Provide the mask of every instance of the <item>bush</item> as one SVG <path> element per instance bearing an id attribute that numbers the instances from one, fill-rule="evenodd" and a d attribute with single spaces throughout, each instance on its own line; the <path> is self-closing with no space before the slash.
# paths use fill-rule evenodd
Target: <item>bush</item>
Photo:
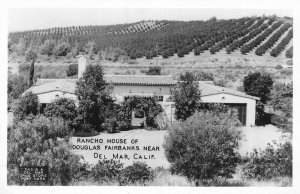
<path id="1" fill-rule="evenodd" d="M 58 43 L 57 43 L 53 50 L 53 54 L 56 56 L 66 56 L 68 52 L 69 53 L 71 50 L 70 45 L 66 42 L 60 42 Z"/>
<path id="2" fill-rule="evenodd" d="M 21 74 L 17 75 L 13 74 L 15 75 L 8 75 L 8 87 L 7 91 L 8 97 L 15 99 L 19 98 L 22 93 L 27 89 L 28 85 L 28 76 L 25 76 Z"/>
<path id="3" fill-rule="evenodd" d="M 33 116 L 39 114 L 39 104 L 37 95 L 34 94 L 30 92 L 28 92 L 23 96 L 21 97 L 19 101 L 16 105 L 14 112 L 14 120 L 17 121 L 21 120 L 25 120 L 28 116 L 33 115 Z"/>
<path id="4" fill-rule="evenodd" d="M 186 121 L 175 124 L 169 129 L 163 146 L 165 149 L 165 153 L 168 160 L 171 164 L 171 170 L 177 174 L 181 174 L 192 180 L 199 180 L 204 183 L 208 180 L 218 176 L 227 177 L 231 177 L 234 172 L 240 157 L 236 150 L 238 147 L 241 132 L 237 128 L 239 124 L 236 114 L 233 114 L 230 110 L 226 113 L 214 111 L 196 112 L 193 116 L 187 119 Z"/>
<path id="5" fill-rule="evenodd" d="M 283 69 L 282 65 L 277 65 L 276 64 L 275 69 Z"/>
<path id="6" fill-rule="evenodd" d="M 148 71 L 147 70 L 146 75 L 161 75 L 161 67 L 157 66 L 155 67 L 150 67 Z"/>
<path id="7" fill-rule="evenodd" d="M 98 162 L 91 170 L 94 183 L 95 182 L 101 183 L 108 182 L 119 182 L 120 180 L 120 175 L 121 171 L 123 168 L 123 164 L 118 161 L 111 159 L 112 160 L 108 160 L 98 161 Z"/>
<path id="8" fill-rule="evenodd" d="M 80 165 L 80 157 L 71 154 L 67 136 L 69 132 L 69 129 L 62 119 L 58 118 L 49 118 L 42 116 L 38 116 L 31 121 L 27 120 L 15 124 L 11 130 L 10 138 L 8 140 L 8 155 L 7 159 L 8 169 L 8 184 L 20 184 L 18 176 L 18 166 L 49 166 L 49 181 L 46 183 L 39 183 L 43 185 L 68 185 L 72 180 L 72 174 L 76 172 Z M 36 184 L 34 183 L 24 183 L 27 184 Z"/>
<path id="9" fill-rule="evenodd" d="M 69 65 L 67 70 L 66 73 L 68 77 L 74 76 L 74 75 L 78 74 L 78 65 L 74 64 L 70 64 L 72 65 Z"/>
<path id="10" fill-rule="evenodd" d="M 121 180 L 122 184 L 131 184 L 140 183 L 144 183 L 147 181 L 152 181 L 154 177 L 153 172 L 150 167 L 146 164 L 141 162 L 136 162 L 132 165 L 128 166 L 122 170 Z"/>
<path id="11" fill-rule="evenodd" d="M 60 98 L 51 103 L 47 104 L 45 109 L 44 111 L 44 115 L 48 117 L 58 117 L 63 119 L 67 122 L 71 124 L 73 122 L 77 115 L 77 111 L 75 103 L 75 101 L 67 98 Z"/>
<path id="12" fill-rule="evenodd" d="M 255 148 L 247 159 L 246 158 L 247 162 L 243 168 L 243 177 L 249 179 L 266 180 L 278 177 L 282 177 L 286 176 L 292 178 L 292 143 L 288 142 L 279 145 L 274 142 L 274 145 L 268 144 L 267 148 L 261 152 L 258 152 Z M 276 150 L 275 145 L 277 148 Z"/>

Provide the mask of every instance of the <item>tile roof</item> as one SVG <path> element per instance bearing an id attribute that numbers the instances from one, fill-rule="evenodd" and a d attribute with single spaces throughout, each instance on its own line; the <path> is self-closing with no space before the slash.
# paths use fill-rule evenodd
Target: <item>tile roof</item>
<path id="1" fill-rule="evenodd" d="M 109 83 L 127 85 L 125 84 L 134 85 L 168 85 L 170 86 L 176 84 L 176 81 L 173 80 L 171 76 L 157 76 L 135 75 L 104 75 L 104 79 Z M 60 91 L 74 94 L 76 87 L 76 81 L 79 79 L 38 79 L 35 85 L 27 90 L 26 92 L 30 91 L 36 94 L 39 94 L 54 91 Z M 224 93 L 227 94 L 243 97 L 258 100 L 260 99 L 257 97 L 248 95 L 242 92 L 227 88 L 214 85 L 213 82 L 205 81 L 199 81 L 199 87 L 201 91 L 201 96 L 206 96 Z"/>
<path id="2" fill-rule="evenodd" d="M 227 94 L 238 96 L 252 99 L 259 100 L 259 98 L 257 97 L 248 95 L 242 92 L 237 91 L 232 89 L 219 86 L 217 86 L 211 83 L 203 81 L 199 81 L 199 88 L 201 91 L 201 96 L 206 96 L 218 94 L 224 93 Z"/>
<path id="3" fill-rule="evenodd" d="M 123 84 L 142 85 L 174 85 L 177 83 L 173 80 L 172 76 L 158 76 L 140 75 L 105 75 L 104 78 L 108 83 L 119 84 Z"/>
<path id="4" fill-rule="evenodd" d="M 176 83 L 172 78 L 172 76 L 158 76 L 138 75 L 104 75 L 104 80 L 108 83 L 117 84 L 121 84 L 140 85 L 175 85 Z M 77 79 L 38 79 L 35 85 L 41 85 L 47 83 L 60 81 L 67 82 L 76 83 Z"/>
<path id="5" fill-rule="evenodd" d="M 56 79 L 58 80 L 54 81 L 53 80 L 47 83 L 36 85 L 28 89 L 25 93 L 27 92 L 31 92 L 35 94 L 48 93 L 46 92 L 59 91 L 74 94 L 75 92 L 76 86 L 75 82 L 68 82 L 64 80 L 62 80 Z"/>

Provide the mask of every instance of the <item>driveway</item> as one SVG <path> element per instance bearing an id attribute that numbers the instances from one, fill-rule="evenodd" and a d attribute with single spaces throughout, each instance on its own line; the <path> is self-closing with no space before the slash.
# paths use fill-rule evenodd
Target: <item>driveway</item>
<path id="1" fill-rule="evenodd" d="M 161 167 L 168 168 L 170 165 L 166 158 L 162 146 L 164 141 L 164 137 L 168 131 L 148 131 L 144 129 L 135 129 L 137 130 L 123 131 L 119 133 L 111 134 L 103 133 L 97 136 L 91 137 L 72 137 L 71 141 L 75 148 L 73 152 L 84 156 L 85 160 L 91 164 L 96 164 L 99 159 L 112 159 L 110 158 L 119 159 L 126 166 L 131 164 L 135 161 L 140 161 L 145 162 L 152 167 Z M 240 154 L 244 156 L 247 152 L 251 152 L 254 148 L 259 149 L 263 149 L 274 140 L 281 142 L 285 141 L 288 138 L 282 138 L 282 134 L 276 126 L 269 125 L 264 127 L 242 127 L 242 138 L 239 149 Z M 139 146 L 139 150 L 135 148 Z"/>

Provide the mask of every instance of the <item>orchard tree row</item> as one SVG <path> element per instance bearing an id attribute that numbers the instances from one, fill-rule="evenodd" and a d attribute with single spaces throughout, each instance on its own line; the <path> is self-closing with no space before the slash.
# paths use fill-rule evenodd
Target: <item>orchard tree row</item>
<path id="1" fill-rule="evenodd" d="M 291 46 L 286 52 L 285 54 L 287 58 L 293 58 L 293 46 Z"/>
<path id="2" fill-rule="evenodd" d="M 256 28 L 248 33 L 250 34 L 248 34 L 242 38 L 238 40 L 237 40 L 231 44 L 226 48 L 226 52 L 229 53 L 230 53 L 235 50 L 239 48 L 249 41 L 255 37 L 267 28 L 268 28 L 268 25 L 263 23 L 265 22 L 261 20 L 262 21 L 257 22 L 257 28 Z"/>
<path id="3" fill-rule="evenodd" d="M 54 28 L 44 30 L 40 30 L 10 33 L 9 36 L 8 48 L 10 53 L 17 53 L 17 55 L 24 55 L 28 47 L 36 49 L 39 53 L 50 56 L 52 55 L 57 56 L 76 56 L 77 53 L 82 52 L 93 55 L 97 55 L 108 48 L 118 48 L 125 52 L 128 58 L 133 59 L 144 57 L 151 59 L 159 55 L 165 58 L 176 55 L 182 57 L 189 53 L 194 51 L 194 55 L 200 55 L 201 52 L 208 50 L 213 54 L 217 52 L 223 48 L 227 47 L 227 53 L 230 53 L 240 47 L 268 29 L 278 25 L 275 18 L 265 17 L 246 17 L 238 19 L 219 20 L 214 17 L 206 21 L 191 21 L 187 22 L 177 21 L 144 21 L 136 23 L 128 24 L 105 26 L 86 26 L 80 27 Z"/>
<path id="4" fill-rule="evenodd" d="M 288 33 L 286 37 L 284 37 L 280 43 L 274 48 L 271 50 L 270 55 L 274 57 L 277 57 L 285 48 L 291 40 L 293 37 L 293 29 L 291 29 Z"/>
<path id="5" fill-rule="evenodd" d="M 255 52 L 255 54 L 261 56 L 269 49 L 273 47 L 273 46 L 279 39 L 291 26 L 291 25 L 287 23 L 285 24 L 274 34 L 272 36 L 269 40 L 262 45 L 257 48 Z"/>
<path id="6" fill-rule="evenodd" d="M 270 27 L 271 28 L 266 29 L 263 33 L 258 36 L 252 41 L 249 43 L 244 45 L 240 50 L 242 54 L 245 54 L 251 51 L 255 47 L 256 47 L 262 43 L 271 33 L 272 35 L 272 32 L 281 26 L 282 22 L 280 21 L 278 22 L 277 22 Z"/>

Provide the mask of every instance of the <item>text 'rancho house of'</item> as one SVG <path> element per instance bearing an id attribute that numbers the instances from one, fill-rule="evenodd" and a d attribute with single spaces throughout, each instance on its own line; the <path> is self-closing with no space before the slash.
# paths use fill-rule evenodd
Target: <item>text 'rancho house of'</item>
<path id="1" fill-rule="evenodd" d="M 157 96 L 158 101 L 162 106 L 170 122 L 174 121 L 174 102 L 170 101 L 171 93 L 171 89 L 177 82 L 171 78 L 173 77 L 164 75 L 160 76 L 138 75 L 104 75 L 104 81 L 113 85 L 112 96 L 113 94 L 117 101 L 122 101 L 127 96 Z M 239 115 L 239 119 L 243 125 L 250 126 L 255 126 L 256 101 L 260 99 L 259 98 L 245 94 L 245 93 L 237 91 L 227 88 L 214 85 L 213 82 L 203 81 L 199 81 L 199 88 L 201 91 L 201 101 L 204 103 L 223 103 L 238 110 Z M 37 79 L 36 84 L 24 92 L 25 93 L 30 91 L 38 96 L 39 102 L 43 105 L 50 103 L 59 98 L 63 97 L 72 99 L 77 101 L 77 98 L 75 94 L 77 80 L 82 77 L 87 67 L 87 59 L 83 56 L 78 57 L 78 79 Z"/>

